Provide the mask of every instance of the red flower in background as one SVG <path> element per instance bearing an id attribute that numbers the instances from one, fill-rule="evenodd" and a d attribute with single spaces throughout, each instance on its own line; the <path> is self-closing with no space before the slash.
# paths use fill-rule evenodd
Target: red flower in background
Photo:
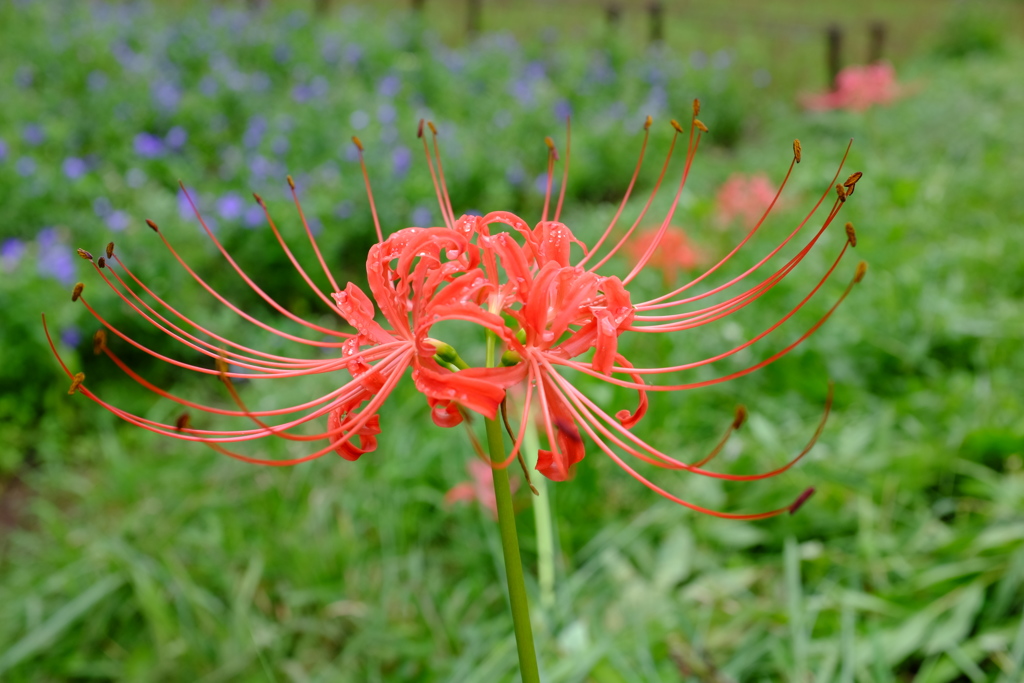
<path id="1" fill-rule="evenodd" d="M 739 173 L 734 173 L 723 184 L 716 195 L 716 221 L 719 227 L 726 228 L 738 219 L 745 228 L 754 225 L 777 200 L 777 191 L 765 173 L 758 173 L 747 176 Z"/>
<path id="2" fill-rule="evenodd" d="M 470 480 L 458 483 L 446 493 L 444 499 L 447 505 L 451 505 L 460 502 L 476 502 L 488 509 L 495 520 L 498 518 L 498 514 L 495 491 L 493 485 L 493 471 L 490 465 L 478 459 L 474 459 L 467 462 L 467 470 L 471 476 Z M 519 486 L 518 480 L 513 478 L 510 482 L 512 492 L 515 493 Z"/>
<path id="3" fill-rule="evenodd" d="M 693 270 L 704 261 L 704 257 L 691 243 L 684 230 L 674 226 L 668 226 L 663 232 L 658 228 L 649 228 L 641 231 L 626 247 L 627 253 L 634 264 L 638 263 L 648 251 L 651 245 L 655 244 L 654 250 L 647 261 L 647 267 L 661 272 L 665 286 L 673 286 L 681 272 Z"/>
<path id="4" fill-rule="evenodd" d="M 367 258 L 368 295 L 356 284 L 337 285 L 306 224 L 307 235 L 331 289 L 323 293 L 299 264 L 267 213 L 271 229 L 299 274 L 327 307 L 355 330 L 344 333 L 303 320 L 277 303 L 246 275 L 207 228 L 209 236 L 228 262 L 264 301 L 316 338 L 301 337 L 267 325 L 226 300 L 188 267 L 154 223 L 149 222 L 174 257 L 210 294 L 247 321 L 288 340 L 338 355 L 314 359 L 273 355 L 224 338 L 192 322 L 147 288 L 108 246 L 105 259 L 80 251 L 107 285 L 150 324 L 215 362 L 214 370 L 159 355 L 110 324 L 84 299 L 80 285 L 74 294 L 104 326 L 95 346 L 136 381 L 187 408 L 249 421 L 246 429 L 210 430 L 191 425 L 186 416 L 169 425 L 135 415 L 102 400 L 60 361 L 77 391 L 135 425 L 179 439 L 204 442 L 223 453 L 245 461 L 273 465 L 296 464 L 333 451 L 351 461 L 376 448 L 380 407 L 409 367 L 417 389 L 427 398 L 435 424 L 448 427 L 461 423 L 471 411 L 494 420 L 512 385 L 524 384 L 518 429 L 509 428 L 515 444 L 505 466 L 518 454 L 530 416 L 536 414 L 546 446 L 539 451 L 537 471 L 556 482 L 568 479 L 590 442 L 653 491 L 693 509 L 724 517 L 755 519 L 795 510 L 810 493 L 805 492 L 790 506 L 754 514 L 732 514 L 704 509 L 664 490 L 638 471 L 636 463 L 728 480 L 760 480 L 786 471 L 812 447 L 825 420 L 807 446 L 792 462 L 763 474 L 731 475 L 703 467 L 723 448 L 725 438 L 705 458 L 689 464 L 660 451 L 631 432 L 646 412 L 649 392 L 683 390 L 724 382 L 753 371 L 788 353 L 821 326 L 864 273 L 863 264 L 838 300 L 820 320 L 782 350 L 747 368 L 716 379 L 680 384 L 650 384 L 654 376 L 680 372 L 724 359 L 754 344 L 791 317 L 824 285 L 855 238 L 851 225 L 834 262 L 802 301 L 773 325 L 747 341 L 710 358 L 662 368 L 628 360 L 618 348 L 622 334 L 679 333 L 724 318 L 751 304 L 789 274 L 818 242 L 854 190 L 860 173 L 835 186 L 836 197 L 824 220 L 790 259 L 735 295 L 710 305 L 704 301 L 744 282 L 797 237 L 829 195 L 840 171 L 809 213 L 784 240 L 744 273 L 697 295 L 687 292 L 716 272 L 754 236 L 775 204 L 801 155 L 798 142 L 787 175 L 754 225 L 734 249 L 700 276 L 657 297 L 635 302 L 628 286 L 644 268 L 660 263 L 666 240 L 677 234 L 671 223 L 703 132 L 695 101 L 684 166 L 668 214 L 641 241 L 633 236 L 662 185 L 682 127 L 672 121 L 676 134 L 650 196 L 628 230 L 616 230 L 643 163 L 651 122 L 648 117 L 637 167 L 616 214 L 599 239 L 589 249 L 560 221 L 569 163 L 568 129 L 561 191 L 550 219 L 552 172 L 558 156 L 549 138 L 548 185 L 542 218 L 534 227 L 508 211 L 456 218 L 447 192 L 433 126 L 433 153 L 422 139 L 444 226 L 400 229 L 384 239 L 366 182 L 378 238 Z M 107 331 L 147 353 L 187 370 L 220 377 L 238 408 L 232 410 L 195 403 L 156 387 L 129 368 L 107 345 Z M 304 403 L 271 410 L 249 410 L 234 387 L 232 378 L 277 379 L 339 371 L 345 369 L 352 378 L 324 396 Z M 468 367 L 450 342 L 431 336 L 436 325 L 449 321 L 471 322 L 493 335 L 503 354 L 497 367 Z M 636 408 L 609 414 L 562 375 L 566 368 L 639 393 Z M 270 437 L 326 443 L 306 455 L 284 461 L 256 458 L 231 450 L 234 443 Z M 614 256 L 622 249 L 633 254 L 634 266 L 626 273 L 608 274 Z M 327 431 L 297 434 L 295 429 L 325 416 Z M 741 408 L 726 437 L 743 422 Z M 146 302 L 147 297 L 172 317 Z"/>
<path id="5" fill-rule="evenodd" d="M 833 90 L 825 93 L 803 96 L 800 101 L 805 108 L 814 111 L 822 111 L 840 109 L 855 111 L 864 111 L 877 104 L 888 104 L 903 94 L 903 89 L 897 84 L 893 67 L 887 63 L 881 62 L 863 66 L 850 66 L 843 69 L 837 74 Z"/>

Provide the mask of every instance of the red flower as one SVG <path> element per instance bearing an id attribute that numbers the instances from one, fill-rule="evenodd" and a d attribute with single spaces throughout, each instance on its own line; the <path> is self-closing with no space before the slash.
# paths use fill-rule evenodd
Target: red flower
<path id="1" fill-rule="evenodd" d="M 754 225 L 772 206 L 776 199 L 776 190 L 766 174 L 760 173 L 745 176 L 737 172 L 729 177 L 716 194 L 716 221 L 719 227 L 725 228 L 739 218 L 744 228 Z"/>
<path id="2" fill-rule="evenodd" d="M 801 98 L 801 102 L 805 108 L 814 111 L 821 111 L 837 109 L 845 109 L 853 111 L 864 111 L 877 104 L 888 104 L 903 94 L 903 90 L 896 82 L 894 69 L 890 64 L 882 62 L 863 66 L 850 66 L 843 69 L 837 74 L 833 91 L 814 95 L 806 95 Z"/>
<path id="3" fill-rule="evenodd" d="M 703 255 L 693 246 L 683 229 L 670 225 L 663 231 L 656 227 L 644 229 L 638 234 L 636 239 L 626 245 L 627 253 L 634 264 L 638 263 L 645 255 L 652 244 L 657 245 L 648 259 L 646 267 L 661 271 L 665 286 L 674 285 L 681 271 L 693 270 L 704 261 Z"/>
<path id="4" fill-rule="evenodd" d="M 539 453 L 537 470 L 553 481 L 566 480 L 591 443 L 649 488 L 686 506 L 718 516 L 751 519 L 792 511 L 807 498 L 806 492 L 791 506 L 757 514 L 729 514 L 703 509 L 668 492 L 641 475 L 628 459 L 663 468 L 737 481 L 760 480 L 786 471 L 810 449 L 818 435 L 791 463 L 763 474 L 731 475 L 703 468 L 725 441 L 698 463 L 685 463 L 645 443 L 631 432 L 646 411 L 649 391 L 674 391 L 711 385 L 745 375 L 788 353 L 818 328 L 838 304 L 789 346 L 748 368 L 717 379 L 681 384 L 649 384 L 651 376 L 680 372 L 731 356 L 759 341 L 799 310 L 825 283 L 856 236 L 847 224 L 847 239 L 834 262 L 810 293 L 778 322 L 746 342 L 707 359 L 669 367 L 648 367 L 628 361 L 619 350 L 619 338 L 627 332 L 641 334 L 679 332 L 721 319 L 749 305 L 787 276 L 815 245 L 854 190 L 860 173 L 836 187 L 837 197 L 823 222 L 795 255 L 756 284 L 722 302 L 698 308 L 691 306 L 744 281 L 795 238 L 829 195 L 827 190 L 805 219 L 777 246 L 746 272 L 704 293 L 685 296 L 687 291 L 720 269 L 759 229 L 801 156 L 798 142 L 787 175 L 763 215 L 734 250 L 697 278 L 656 298 L 635 302 L 628 288 L 638 273 L 655 261 L 671 222 L 704 128 L 695 103 L 684 168 L 670 208 L 644 248 L 634 250 L 635 266 L 622 276 L 600 272 L 620 249 L 626 248 L 664 181 L 667 158 L 650 198 L 630 228 L 618 236 L 616 227 L 642 165 L 651 120 L 647 120 L 640 160 L 617 214 L 590 250 L 560 219 L 568 170 L 568 145 L 561 192 L 550 221 L 550 180 L 542 219 L 534 227 L 507 211 L 455 219 L 441 170 L 435 129 L 433 154 L 423 142 L 445 226 L 401 229 L 384 239 L 374 210 L 378 239 L 366 259 L 369 296 L 355 284 L 338 287 L 306 226 L 313 247 L 333 291 L 329 296 L 319 290 L 295 259 L 268 214 L 270 226 L 293 265 L 326 306 L 355 330 L 343 333 L 304 320 L 286 310 L 249 279 L 208 229 L 209 236 L 228 262 L 261 298 L 283 315 L 308 329 L 316 338 L 299 337 L 262 323 L 218 294 L 185 264 L 162 231 L 149 221 L 172 254 L 203 287 L 242 318 L 291 341 L 339 353 L 337 357 L 313 360 L 265 353 L 231 341 L 193 323 L 148 289 L 108 246 L 106 258 L 95 259 L 83 252 L 98 274 L 128 305 L 160 330 L 216 362 L 216 370 L 186 363 L 157 354 L 105 321 L 76 288 L 75 294 L 108 331 L 149 354 L 186 369 L 220 377 L 238 406 L 237 411 L 202 405 L 171 395 L 134 373 L 107 345 L 105 332 L 97 336 L 96 348 L 142 385 L 187 407 L 222 416 L 246 418 L 256 425 L 231 431 L 198 429 L 185 418 L 169 425 L 138 416 L 104 402 L 60 361 L 77 391 L 135 425 L 180 439 L 203 442 L 234 458 L 271 465 L 295 464 L 333 451 L 351 461 L 374 449 L 380 429 L 378 410 L 408 367 L 418 390 L 426 396 L 435 423 L 446 428 L 461 423 L 469 410 L 494 419 L 511 386 L 524 383 L 521 415 L 537 414 L 547 443 Z M 249 410 L 233 387 L 232 378 L 274 379 L 332 372 L 346 369 L 352 379 L 317 400 L 274 410 Z M 469 368 L 448 342 L 430 336 L 434 327 L 447 321 L 470 321 L 494 336 L 504 353 L 498 367 Z M 609 414 L 563 376 L 566 368 L 639 392 L 637 408 Z M 270 436 L 300 441 L 329 441 L 306 456 L 285 460 L 264 460 L 234 452 L 228 445 Z M 210 340 L 196 336 L 145 302 L 138 290 Z M 295 434 L 294 428 L 326 416 L 327 430 L 316 434 Z M 529 417 L 515 431 L 511 461 L 518 453 Z M 549 138 L 548 178 L 558 157 Z M 863 275 L 863 264 L 839 301 Z M 673 121 L 676 132 L 669 157 L 683 128 Z M 726 436 L 742 423 L 741 411 Z"/>
<path id="5" fill-rule="evenodd" d="M 472 479 L 457 484 L 446 493 L 444 499 L 446 503 L 450 505 L 459 502 L 468 502 L 475 501 L 489 510 L 494 519 L 498 519 L 496 497 L 493 485 L 493 471 L 490 465 L 478 459 L 472 459 L 467 462 L 467 469 Z M 519 486 L 518 480 L 513 478 L 510 482 L 512 493 L 516 491 Z"/>

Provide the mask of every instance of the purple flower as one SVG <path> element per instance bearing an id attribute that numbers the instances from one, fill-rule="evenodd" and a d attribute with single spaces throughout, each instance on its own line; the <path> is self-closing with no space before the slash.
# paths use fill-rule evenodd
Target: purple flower
<path id="1" fill-rule="evenodd" d="M 93 202 L 93 210 L 97 217 L 103 218 L 110 214 L 112 210 L 112 206 L 110 200 L 105 197 L 98 197 Z"/>
<path id="2" fill-rule="evenodd" d="M 87 76 L 87 84 L 90 91 L 97 92 L 105 89 L 109 81 L 108 76 L 103 72 L 98 70 L 94 70 Z"/>
<path id="3" fill-rule="evenodd" d="M 588 80 L 598 83 L 606 84 L 615 80 L 616 73 L 610 61 L 608 53 L 603 51 L 596 51 L 590 64 L 588 70 Z"/>
<path id="4" fill-rule="evenodd" d="M 2 263 L 4 270 L 12 269 L 20 259 L 26 250 L 26 246 L 24 242 L 17 238 L 9 238 L 0 245 L 0 263 Z"/>
<path id="5" fill-rule="evenodd" d="M 401 179 L 409 170 L 412 160 L 412 154 L 408 147 L 402 146 L 398 146 L 393 149 L 391 157 L 392 159 L 393 174 Z"/>
<path id="6" fill-rule="evenodd" d="M 401 91 L 401 81 L 397 75 L 389 74 L 380 80 L 377 87 L 378 93 L 385 97 L 394 97 Z"/>
<path id="7" fill-rule="evenodd" d="M 111 51 L 124 69 L 130 71 L 139 70 L 142 66 L 142 61 L 140 57 L 132 48 L 122 41 L 118 41 L 111 45 Z"/>
<path id="8" fill-rule="evenodd" d="M 561 98 L 554 106 L 554 111 L 556 118 L 563 121 L 571 116 L 572 112 L 572 105 L 566 100 Z"/>
<path id="9" fill-rule="evenodd" d="M 275 155 L 282 156 L 287 153 L 290 145 L 287 138 L 283 136 L 278 136 L 272 141 L 271 148 Z"/>
<path id="10" fill-rule="evenodd" d="M 164 145 L 162 140 L 158 137 L 149 133 L 143 132 L 135 136 L 134 141 L 134 149 L 137 154 L 145 158 L 156 158 L 161 156 L 164 152 Z"/>
<path id="11" fill-rule="evenodd" d="M 202 94 L 208 97 L 215 96 L 219 88 L 217 80 L 211 75 L 208 74 L 203 76 L 199 83 L 199 89 Z"/>
<path id="12" fill-rule="evenodd" d="M 656 114 L 666 111 L 668 107 L 668 96 L 665 88 L 661 85 L 653 85 L 650 90 L 644 109 Z"/>
<path id="13" fill-rule="evenodd" d="M 289 46 L 285 44 L 280 44 L 274 47 L 273 56 L 277 64 L 286 64 L 291 58 L 291 50 Z"/>
<path id="14" fill-rule="evenodd" d="M 15 80 L 18 86 L 24 89 L 32 87 L 34 83 L 34 71 L 31 66 L 23 65 L 17 69 L 15 76 Z"/>
<path id="15" fill-rule="evenodd" d="M 314 97 L 312 90 L 308 85 L 301 83 L 294 85 L 291 91 L 291 97 L 296 103 L 301 104 L 308 101 Z"/>
<path id="16" fill-rule="evenodd" d="M 260 72 L 254 72 L 248 77 L 250 89 L 256 92 L 263 92 L 269 89 L 271 85 L 271 79 L 266 73 Z"/>
<path id="17" fill-rule="evenodd" d="M 418 205 L 412 212 L 410 216 L 410 220 L 413 226 L 422 227 L 430 226 L 433 222 L 433 213 L 430 207 L 426 205 Z"/>
<path id="18" fill-rule="evenodd" d="M 363 54 L 363 49 L 358 45 L 354 44 L 350 44 L 346 46 L 344 53 L 344 62 L 350 65 L 354 65 L 361 61 Z"/>
<path id="19" fill-rule="evenodd" d="M 181 149 L 187 141 L 188 137 L 187 131 L 182 126 L 174 126 L 169 130 L 164 139 L 164 141 L 168 148 L 175 150 Z"/>
<path id="20" fill-rule="evenodd" d="M 108 228 L 116 232 L 120 232 L 126 229 L 130 223 L 130 218 L 126 213 L 120 210 L 115 210 L 106 217 L 106 223 Z"/>
<path id="21" fill-rule="evenodd" d="M 245 211 L 243 218 L 244 225 L 248 228 L 255 228 L 259 227 L 265 223 L 265 213 L 259 205 L 251 204 Z"/>
<path id="22" fill-rule="evenodd" d="M 18 159 L 16 163 L 16 170 L 19 175 L 23 177 L 28 177 L 34 174 L 36 170 L 36 163 L 32 157 L 25 156 Z"/>
<path id="23" fill-rule="evenodd" d="M 352 201 L 347 200 L 343 200 L 336 205 L 333 211 L 333 215 L 340 220 L 344 220 L 351 216 L 353 209 Z"/>
<path id="24" fill-rule="evenodd" d="M 546 76 L 546 70 L 542 61 L 531 61 L 524 66 L 522 77 L 529 81 L 538 80 L 543 80 Z"/>
<path id="25" fill-rule="evenodd" d="M 227 221 L 234 221 L 241 217 L 245 209 L 245 203 L 241 196 L 232 192 L 224 195 L 217 200 L 216 205 L 216 211 L 221 218 Z"/>
<path id="26" fill-rule="evenodd" d="M 525 78 L 519 78 L 512 81 L 509 86 L 509 93 L 522 105 L 528 106 L 533 104 L 535 99 L 534 88 L 533 82 Z"/>
<path id="27" fill-rule="evenodd" d="M 71 180 L 76 180 L 85 174 L 88 170 L 86 162 L 82 159 L 78 157 L 68 157 L 63 161 L 62 169 L 66 177 Z"/>
<path id="28" fill-rule="evenodd" d="M 534 182 L 534 186 L 537 192 L 543 194 L 547 192 L 548 176 L 547 172 L 543 172 L 536 177 Z M 559 185 L 559 181 L 556 176 L 551 184 L 553 194 L 555 193 Z"/>
<path id="29" fill-rule="evenodd" d="M 257 147 L 260 143 L 267 128 L 267 122 L 265 118 L 257 115 L 252 117 L 249 121 L 247 128 L 243 136 L 243 142 L 246 147 L 251 149 Z"/>
<path id="30" fill-rule="evenodd" d="M 60 334 L 60 338 L 63 344 L 69 347 L 77 347 L 82 339 L 82 333 L 76 326 L 70 326 L 63 329 Z"/>
<path id="31" fill-rule="evenodd" d="M 327 79 L 322 76 L 315 76 L 311 82 L 309 87 L 311 92 L 314 97 L 322 97 L 326 95 L 329 89 L 329 85 Z"/>
<path id="32" fill-rule="evenodd" d="M 59 236 L 54 228 L 45 228 L 37 236 L 38 254 L 37 269 L 42 276 L 52 278 L 66 286 L 73 284 L 75 277 L 75 269 L 70 249 L 59 240 Z"/>
<path id="33" fill-rule="evenodd" d="M 45 139 L 45 133 L 40 125 L 32 123 L 23 127 L 23 138 L 30 146 L 36 146 L 42 143 Z"/>
<path id="34" fill-rule="evenodd" d="M 179 215 L 184 219 L 194 218 L 195 213 L 186 193 L 179 187 L 177 194 L 177 200 Z M 194 193 L 190 193 L 194 201 L 198 204 L 199 200 L 198 196 Z"/>
<path id="35" fill-rule="evenodd" d="M 386 125 L 393 124 L 397 117 L 397 110 L 391 103 L 384 103 L 379 106 L 377 112 L 377 117 L 380 123 Z"/>
<path id="36" fill-rule="evenodd" d="M 6 160 L 8 153 L 8 147 L 6 142 L 2 139 L 0 139 L 0 163 Z"/>
<path id="37" fill-rule="evenodd" d="M 324 43 L 321 49 L 321 58 L 326 62 L 330 64 L 335 64 L 340 58 L 340 45 L 335 40 L 328 38 Z"/>
<path id="38" fill-rule="evenodd" d="M 517 162 L 513 162 L 508 168 L 505 175 L 506 180 L 510 185 L 519 186 L 523 184 L 526 179 L 526 175 L 522 165 Z"/>
<path id="39" fill-rule="evenodd" d="M 323 223 L 317 216 L 307 215 L 307 222 L 309 226 L 310 231 L 315 237 L 321 234 L 323 230 Z"/>
<path id="40" fill-rule="evenodd" d="M 272 176 L 277 174 L 277 165 L 262 155 L 255 155 L 250 163 L 250 172 L 256 179 L 261 179 Z"/>
<path id="41" fill-rule="evenodd" d="M 154 84 L 151 91 L 153 100 L 160 110 L 166 112 L 172 112 L 177 109 L 181 96 L 181 92 L 174 84 L 167 81 L 163 81 Z"/>

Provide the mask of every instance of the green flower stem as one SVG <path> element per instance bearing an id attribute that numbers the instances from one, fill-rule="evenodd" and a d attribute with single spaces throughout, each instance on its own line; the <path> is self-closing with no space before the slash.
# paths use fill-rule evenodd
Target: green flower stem
<path id="1" fill-rule="evenodd" d="M 539 675 L 522 566 L 507 468 L 493 468 L 493 479 L 506 575 L 522 679 L 523 683 L 539 683 Z M 501 464 L 506 458 L 502 427 L 497 420 L 486 420 L 488 442 L 492 461 Z"/>
<path id="2" fill-rule="evenodd" d="M 533 502 L 538 558 L 538 581 L 540 589 L 540 603 L 545 610 L 554 606 L 554 542 L 551 503 L 549 490 L 543 477 L 537 477 L 534 484 L 538 494 L 533 498 Z M 539 442 L 535 425 L 530 421 L 525 432 L 523 446 L 528 467 L 535 470 L 538 458 Z M 523 420 L 529 420 L 529 416 L 524 415 Z"/>
<path id="3" fill-rule="evenodd" d="M 529 608 L 519 547 L 508 470 L 503 467 L 494 467 L 493 479 L 506 575 L 521 674 L 522 683 L 539 683 L 540 679 L 529 612 Z M 500 465 L 507 458 L 502 427 L 497 419 L 486 419 L 487 439 L 492 462 Z M 487 333 L 487 365 L 492 368 L 495 358 L 495 338 L 493 334 Z"/>

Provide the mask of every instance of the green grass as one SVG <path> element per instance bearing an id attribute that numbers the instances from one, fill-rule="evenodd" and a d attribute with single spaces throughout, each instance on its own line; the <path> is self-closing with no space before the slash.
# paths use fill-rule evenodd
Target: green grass
<path id="1" fill-rule="evenodd" d="M 856 140 L 847 167 L 866 173 L 841 218 L 855 222 L 868 275 L 828 324 L 796 352 L 761 372 L 716 388 L 656 397 L 637 434 L 681 457 L 696 458 L 714 442 L 740 402 L 752 413 L 720 465 L 736 473 L 770 469 L 800 450 L 821 415 L 828 379 L 835 381 L 835 408 L 818 446 L 801 466 L 768 482 L 728 485 L 669 473 L 656 481 L 701 503 L 739 512 L 784 504 L 809 485 L 819 491 L 796 515 L 748 524 L 701 517 L 660 499 L 593 451 L 570 482 L 551 486 L 557 534 L 555 602 L 549 610 L 538 604 L 537 551 L 529 494 L 518 492 L 519 524 L 542 669 L 548 681 L 835 681 L 845 683 L 1019 681 L 1024 661 L 1024 314 L 1024 217 L 1021 47 L 1011 41 L 1001 54 L 951 61 L 908 57 L 900 76 L 913 93 L 891 106 L 860 113 L 805 114 L 777 94 L 744 93 L 759 105 L 734 146 L 702 148 L 679 218 L 695 242 L 716 253 L 737 237 L 712 228 L 713 192 L 731 172 L 764 170 L 777 180 L 786 169 L 792 137 L 800 137 L 805 152 L 785 208 L 730 272 L 738 272 L 777 240 L 828 180 L 850 136 Z M 484 510 L 443 505 L 444 491 L 465 478 L 471 451 L 463 431 L 436 429 L 409 381 L 384 405 L 379 449 L 353 464 L 331 456 L 290 469 L 255 468 L 131 428 L 79 397 L 68 397 L 49 357 L 17 335 L 4 338 L 28 374 L 3 388 L 8 401 L 32 406 L 5 423 L 6 458 L 19 464 L 0 494 L 18 510 L 18 526 L 5 528 L 0 547 L 0 679 L 14 681 L 514 681 L 515 649 L 507 610 L 496 525 Z M 208 271 L 224 270 L 177 215 L 169 174 L 185 172 L 204 188 L 248 190 L 245 173 L 217 177 L 218 140 L 196 132 L 198 152 L 164 166 L 145 166 L 151 182 L 136 192 L 121 183 L 131 155 L 111 159 L 90 190 L 70 188 L 54 170 L 31 202 L 5 161 L 6 223 L 27 230 L 58 214 L 77 245 L 101 246 L 109 233 L 90 212 L 91 193 L 105 193 L 167 223 Z M 500 193 L 508 154 L 560 129 L 539 116 L 483 152 L 489 128 L 464 111 L 449 110 L 452 127 L 467 127 L 445 165 L 473 202 L 506 200 L 535 215 L 536 197 Z M 844 240 L 836 230 L 780 289 L 725 325 L 627 353 L 654 362 L 705 357 L 766 327 L 810 288 Z M 588 234 L 614 209 L 595 200 L 590 181 L 612 167 L 628 176 L 638 141 L 635 133 L 589 127 L 585 114 L 618 95 L 606 92 L 574 118 L 580 174 L 565 221 Z M 39 309 L 91 332 L 63 288 L 21 263 L 16 285 L 2 284 L 5 326 L 37 342 Z M 241 329 L 188 288 L 141 228 L 114 237 L 123 251 L 223 329 Z M 851 260 L 806 310 L 743 358 L 693 373 L 694 379 L 723 375 L 779 349 L 816 321 L 853 273 Z M 144 399 L 107 364 L 90 357 L 86 343 L 71 354 L 99 391 L 153 419 L 175 419 L 173 407 Z M 0 114 L 0 136 L 13 146 L 23 123 L 77 100 L 31 94 Z M 321 394 L 328 384 L 302 381 L 267 391 L 245 386 L 247 401 L 283 403 Z M 224 227 L 245 260 L 276 279 L 285 277 L 250 232 Z M 404 201 L 394 220 L 425 196 L 420 167 L 406 181 L 390 180 L 382 163 L 383 195 Z M 292 108 L 301 131 L 326 125 L 273 84 L 285 104 L 259 100 L 272 116 Z M 359 226 L 361 207 L 347 223 L 325 218 L 325 236 L 334 255 L 348 248 L 334 225 Z M 217 387 L 164 375 L 164 382 L 190 397 L 209 398 Z M 96 118 L 80 124 L 129 150 L 131 136 Z M 327 150 L 307 148 L 287 159 L 291 173 L 321 164 Z M 337 184 L 310 182 L 309 203 L 330 208 Z M 25 34 L 40 63 L 53 58 L 40 34 Z M 353 87 L 369 99 L 377 71 Z M 602 402 L 633 399 L 589 387 Z M 199 122 L 215 112 L 195 101 L 192 116 Z M 292 449 L 268 442 L 265 454 L 285 457 Z M 45 164 L 58 168 L 64 147 L 56 146 Z M 130 100 L 130 92 L 115 90 L 109 106 Z M 275 198 L 274 214 L 289 218 L 289 206 Z M 323 136 L 346 137 L 333 120 Z"/>

